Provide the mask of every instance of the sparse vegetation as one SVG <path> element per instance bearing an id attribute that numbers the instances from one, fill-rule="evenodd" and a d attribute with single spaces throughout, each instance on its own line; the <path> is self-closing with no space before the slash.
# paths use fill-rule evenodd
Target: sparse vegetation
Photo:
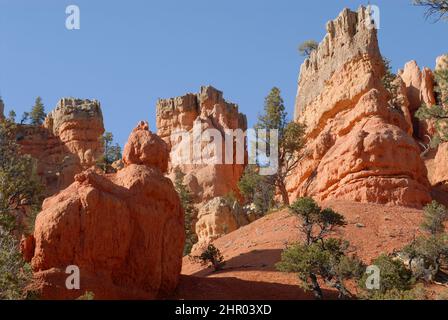
<path id="1" fill-rule="evenodd" d="M 0 121 L 0 224 L 6 231 L 13 232 L 31 232 L 34 225 L 34 218 L 40 210 L 43 197 L 43 188 L 37 175 L 35 164 L 31 157 L 20 155 L 19 148 L 15 140 L 16 125 L 9 120 Z M 18 211 L 25 208 L 28 210 L 21 210 L 27 213 L 26 217 L 28 221 L 17 221 Z"/>
<path id="2" fill-rule="evenodd" d="M 278 130 L 278 165 L 277 172 L 270 177 L 272 178 L 265 180 L 274 187 L 278 188 L 284 205 L 289 205 L 289 196 L 286 187 L 286 180 L 297 167 L 301 159 L 300 152 L 303 148 L 305 144 L 304 135 L 305 137 L 305 126 L 296 122 L 288 122 L 287 115 L 281 93 L 279 89 L 274 87 L 266 98 L 264 108 L 264 114 L 259 116 L 258 122 L 254 128 L 268 131 L 272 130 Z M 267 137 L 259 136 L 260 139 L 264 139 L 269 151 L 272 142 L 269 138 L 269 133 Z"/>
<path id="3" fill-rule="evenodd" d="M 448 236 L 445 231 L 444 223 L 448 220 L 448 208 L 434 201 L 424 208 L 425 214 L 425 218 L 421 227 L 428 235 L 420 236 L 402 250 L 403 254 L 409 259 L 408 266 L 416 278 L 428 281 L 433 281 L 439 273 L 442 265 L 448 263 Z"/>
<path id="4" fill-rule="evenodd" d="M 358 279 L 361 277 L 364 270 L 362 263 L 356 256 L 350 256 L 346 253 L 349 247 L 349 242 L 340 239 L 326 238 L 334 228 L 344 226 L 345 222 L 344 217 L 330 209 L 321 209 L 313 199 L 309 198 L 303 198 L 298 200 L 290 206 L 290 210 L 293 214 L 298 216 L 301 221 L 300 229 L 305 237 L 305 244 L 296 244 L 286 249 L 282 254 L 282 260 L 277 265 L 278 270 L 285 272 L 296 273 L 302 282 L 303 289 L 312 290 L 316 299 L 323 299 L 324 297 L 318 277 L 322 278 L 328 286 L 335 288 L 339 291 L 339 297 L 344 299 L 352 297 L 352 295 L 345 286 L 344 282 L 348 279 L 354 278 Z"/>
<path id="5" fill-rule="evenodd" d="M 414 5 L 426 7 L 427 10 L 425 14 L 426 18 L 433 17 L 437 23 L 440 19 L 445 19 L 446 21 L 448 14 L 448 0 L 415 0 L 413 1 Z"/>
<path id="6" fill-rule="evenodd" d="M 388 91 L 390 98 L 388 102 L 390 107 L 401 112 L 401 106 L 404 102 L 398 100 L 398 90 L 399 88 L 395 81 L 397 79 L 397 75 L 392 71 L 391 61 L 387 58 L 383 58 L 383 61 L 385 69 L 385 74 L 382 79 L 382 83 L 385 89 Z"/>
<path id="7" fill-rule="evenodd" d="M 0 120 L 0 299 L 24 299 L 29 297 L 24 290 L 31 280 L 31 269 L 22 259 L 17 238 L 23 233 L 33 233 L 34 220 L 41 207 L 42 200 L 42 187 L 36 173 L 34 161 L 29 157 L 20 155 L 19 148 L 15 140 L 17 127 L 11 119 Z"/>
<path id="8" fill-rule="evenodd" d="M 416 117 L 421 120 L 430 120 L 434 121 L 435 127 L 437 131 L 435 135 L 431 138 L 431 147 L 436 148 L 440 143 L 444 142 L 448 142 L 448 108 L 447 110 L 448 102 L 448 68 L 440 70 L 435 71 L 435 81 L 436 105 L 432 106 L 423 105 L 416 113 Z"/>
<path id="9" fill-rule="evenodd" d="M 196 256 L 191 256 L 192 260 L 196 262 L 198 262 L 205 266 L 210 265 L 215 271 L 219 271 L 222 270 L 225 264 L 224 258 L 219 249 L 215 247 L 212 243 L 209 243 L 208 245 L 203 248 L 200 255 Z"/>
<path id="10" fill-rule="evenodd" d="M 42 125 L 45 119 L 46 115 L 44 106 L 42 102 L 42 98 L 41 97 L 37 97 L 35 101 L 35 103 L 31 110 L 29 114 L 30 124 L 33 125 L 37 126 Z"/>
<path id="11" fill-rule="evenodd" d="M 185 175 L 178 166 L 174 169 L 175 177 L 175 188 L 179 195 L 184 212 L 185 220 L 185 225 L 186 241 L 184 249 L 184 256 L 190 254 L 193 245 L 197 243 L 198 239 L 195 230 L 195 220 L 197 216 L 197 210 L 194 205 L 193 201 L 192 196 L 186 185 L 184 183 L 184 179 Z"/>
<path id="12" fill-rule="evenodd" d="M 411 270 L 407 269 L 403 262 L 390 256 L 383 254 L 374 260 L 372 264 L 378 267 L 381 271 L 379 279 L 380 285 L 378 290 L 373 289 L 365 292 L 364 298 L 368 299 L 377 300 L 397 299 L 400 297 L 405 297 L 412 288 L 414 281 Z M 360 279 L 360 287 L 365 289 L 366 287 L 367 273 Z"/>
<path id="13" fill-rule="evenodd" d="M 30 266 L 24 262 L 21 254 L 18 249 L 19 247 L 18 243 L 12 234 L 0 226 L 0 300 L 18 300 L 27 298 L 25 291 L 26 286 L 29 284 L 32 278 L 32 274 Z"/>
<path id="14" fill-rule="evenodd" d="M 260 175 L 256 167 L 250 165 L 247 166 L 243 175 L 238 183 L 238 187 L 241 193 L 245 200 L 245 204 L 248 205 L 252 204 L 255 206 L 255 210 L 257 217 L 262 217 L 272 208 L 274 201 L 275 188 L 271 182 L 267 179 L 271 179 L 271 177 L 265 176 Z"/>
<path id="15" fill-rule="evenodd" d="M 76 300 L 88 300 L 90 301 L 95 299 L 95 295 L 94 293 L 90 291 L 86 291 L 83 295 L 77 298 Z"/>
<path id="16" fill-rule="evenodd" d="M 301 55 L 307 57 L 307 58 L 310 57 L 311 53 L 318 48 L 318 43 L 314 40 L 307 40 L 300 44 L 298 50 Z"/>
<path id="17" fill-rule="evenodd" d="M 114 146 L 114 138 L 112 132 L 105 132 L 101 139 L 103 144 L 104 152 L 101 158 L 97 163 L 97 166 L 102 169 L 106 173 L 110 173 L 115 171 L 112 165 L 114 162 L 122 159 L 121 148 L 117 142 Z"/>

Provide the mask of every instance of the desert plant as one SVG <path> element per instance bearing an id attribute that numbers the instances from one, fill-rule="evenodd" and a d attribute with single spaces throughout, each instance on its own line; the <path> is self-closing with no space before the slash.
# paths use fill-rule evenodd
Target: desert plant
<path id="1" fill-rule="evenodd" d="M 301 55 L 306 57 L 310 57 L 311 53 L 318 48 L 318 43 L 314 40 L 308 40 L 306 41 L 305 41 L 299 45 L 298 50 Z"/>
<path id="2" fill-rule="evenodd" d="M 215 247 L 212 243 L 209 243 L 209 244 L 205 246 L 201 249 L 201 253 L 200 255 L 192 256 L 191 257 L 193 261 L 198 262 L 205 266 L 207 265 L 211 265 L 215 271 L 219 271 L 222 270 L 225 264 L 224 258 L 219 249 Z"/>
<path id="3" fill-rule="evenodd" d="M 339 239 L 325 239 L 335 228 L 344 226 L 346 224 L 343 216 L 328 208 L 323 210 L 312 198 L 301 198 L 294 202 L 290 207 L 290 212 L 298 217 L 300 221 L 300 230 L 306 238 L 304 244 L 299 243 L 288 248 L 283 252 L 281 262 L 277 264 L 277 268 L 281 271 L 293 273 L 297 273 L 305 289 L 311 289 L 316 299 L 323 299 L 323 295 L 318 278 L 320 276 L 324 280 L 326 284 L 339 290 L 339 298 L 348 298 L 352 296 L 344 284 L 344 281 L 351 278 L 359 278 L 362 274 L 362 262 L 354 256 L 350 256 L 346 253 L 349 247 L 349 242 Z"/>
<path id="4" fill-rule="evenodd" d="M 193 245 L 197 243 L 198 239 L 195 230 L 195 222 L 197 215 L 197 210 L 194 205 L 193 198 L 192 194 L 184 183 L 184 179 L 185 175 L 178 166 L 174 169 L 175 179 L 174 184 L 184 210 L 186 241 L 184 249 L 184 256 L 190 254 Z"/>
<path id="5" fill-rule="evenodd" d="M 298 217 L 301 221 L 300 230 L 305 236 L 305 240 L 307 245 L 320 241 L 327 236 L 337 227 L 342 227 L 346 225 L 344 217 L 338 213 L 329 208 L 323 210 L 312 198 L 306 197 L 305 198 L 301 198 L 294 202 L 289 208 L 290 212 Z"/>
<path id="6" fill-rule="evenodd" d="M 83 295 L 77 298 L 76 300 L 90 300 L 90 301 L 95 299 L 95 295 L 94 293 L 90 291 L 86 291 Z"/>
<path id="7" fill-rule="evenodd" d="M 122 159 L 121 148 L 118 143 L 114 143 L 114 138 L 112 132 L 105 132 L 101 139 L 103 146 L 103 154 L 99 161 L 97 162 L 97 166 L 101 169 L 106 173 L 110 173 L 116 171 L 112 168 L 112 164 L 116 161 Z"/>
<path id="8" fill-rule="evenodd" d="M 448 219 L 448 209 L 444 206 L 435 201 L 434 201 L 424 207 L 424 220 L 421 226 L 422 230 L 427 232 L 433 235 L 437 235 L 445 232 L 445 228 L 444 224 Z"/>
<path id="9" fill-rule="evenodd" d="M 37 97 L 35 101 L 35 103 L 31 110 L 29 114 L 29 119 L 30 117 L 31 124 L 37 126 L 42 124 L 45 119 L 46 115 L 44 106 L 42 102 L 42 98 L 41 97 Z"/>
<path id="10" fill-rule="evenodd" d="M 259 218 L 263 216 L 273 207 L 275 190 L 273 184 L 268 180 L 272 177 L 264 176 L 260 175 L 257 170 L 255 166 L 250 165 L 246 167 L 243 175 L 238 183 L 238 187 L 242 196 L 243 196 L 245 200 L 245 204 L 254 204 L 256 213 Z"/>
<path id="11" fill-rule="evenodd" d="M 278 130 L 278 144 L 276 145 L 278 152 L 278 166 L 277 171 L 271 178 L 266 181 L 278 189 L 282 197 L 283 205 L 289 205 L 289 196 L 286 187 L 286 180 L 297 167 L 301 159 L 300 152 L 303 148 L 305 144 L 305 125 L 295 122 L 288 122 L 287 115 L 282 97 L 279 89 L 274 87 L 265 99 L 264 113 L 258 117 L 258 121 L 254 128 L 261 130 L 266 130 L 266 132 L 273 130 Z M 274 144 L 277 142 L 269 140 L 268 136 L 262 136 L 259 134 L 258 138 L 264 140 L 270 151 L 271 143 Z"/>
<path id="12" fill-rule="evenodd" d="M 315 298 L 320 300 L 324 298 L 319 282 L 318 277 L 322 278 L 328 286 L 335 288 L 339 291 L 339 298 L 351 298 L 352 294 L 348 290 L 344 284 L 345 280 L 352 278 L 358 278 L 362 275 L 363 269 L 362 262 L 355 257 L 351 257 L 347 255 L 347 250 L 349 246 L 348 242 L 338 239 L 327 239 L 319 242 L 308 244 L 296 244 L 286 249 L 282 254 L 281 261 L 276 266 L 279 271 L 288 272 L 297 274 L 302 283 L 302 287 L 307 290 L 312 290 Z"/>
<path id="13" fill-rule="evenodd" d="M 34 226 L 34 221 L 35 216 L 40 210 L 43 197 L 43 187 L 37 174 L 35 164 L 31 157 L 21 155 L 19 147 L 16 142 L 16 132 L 17 128 L 14 123 L 7 119 L 0 122 L 0 224 L 6 231 L 27 232 L 31 232 L 32 230 L 24 230 L 25 226 L 17 221 L 17 212 L 21 209 L 27 208 L 28 215 L 29 221 L 26 226 L 32 229 Z"/>
<path id="14" fill-rule="evenodd" d="M 369 290 L 364 293 L 364 298 L 377 300 L 382 298 L 386 299 L 387 296 L 397 296 L 404 295 L 407 291 L 411 290 L 415 280 L 412 275 L 412 272 L 407 268 L 403 262 L 388 255 L 382 254 L 372 262 L 376 266 L 380 269 L 379 285 L 379 289 L 373 289 Z M 360 287 L 366 290 L 366 284 L 368 275 L 366 274 L 360 279 Z"/>
<path id="15" fill-rule="evenodd" d="M 18 243 L 12 234 L 0 226 L 0 300 L 15 300 L 24 299 L 27 297 L 25 291 L 26 287 L 30 282 L 32 278 L 32 274 L 30 266 L 24 262 L 21 254 L 19 251 L 19 247 Z"/>
<path id="16" fill-rule="evenodd" d="M 447 110 L 448 102 L 448 68 L 444 68 L 435 72 L 435 79 L 436 105 L 432 106 L 422 105 L 416 113 L 415 115 L 418 119 L 423 120 L 430 120 L 434 121 L 435 126 L 436 130 L 436 134 L 431 139 L 432 142 L 431 145 L 434 148 L 438 146 L 441 142 L 448 142 L 448 108 Z"/>
<path id="17" fill-rule="evenodd" d="M 422 231 L 424 231 L 429 235 L 423 235 L 418 237 L 410 244 L 404 247 L 401 252 L 408 260 L 408 266 L 416 278 L 431 281 L 438 275 L 442 264 L 448 262 L 448 236 L 445 232 L 445 228 L 444 224 L 448 219 L 448 208 L 434 201 L 424 207 L 424 220 L 421 226 Z"/>
<path id="18" fill-rule="evenodd" d="M 427 10 L 425 14 L 426 18 L 428 18 L 434 16 L 436 22 L 445 17 L 445 15 L 448 15 L 448 0 L 415 0 L 413 1 L 414 5 L 426 7 Z"/>

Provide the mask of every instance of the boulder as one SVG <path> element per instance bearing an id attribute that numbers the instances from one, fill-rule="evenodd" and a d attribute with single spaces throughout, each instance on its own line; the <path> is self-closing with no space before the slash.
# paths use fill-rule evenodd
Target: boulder
<path id="1" fill-rule="evenodd" d="M 199 207 L 196 228 L 196 233 L 198 236 L 198 243 L 194 245 L 192 250 L 193 252 L 207 245 L 208 243 L 234 231 L 250 222 L 249 218 L 245 214 L 243 210 L 237 204 L 231 205 L 223 197 L 217 197 L 209 201 Z"/>

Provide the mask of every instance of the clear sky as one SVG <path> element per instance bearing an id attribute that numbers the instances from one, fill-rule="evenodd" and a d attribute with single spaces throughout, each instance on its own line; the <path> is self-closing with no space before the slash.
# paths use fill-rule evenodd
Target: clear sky
<path id="1" fill-rule="evenodd" d="M 0 0 L 0 92 L 6 104 L 6 113 L 13 107 L 19 117 L 32 106 L 36 96 L 42 96 L 47 111 L 53 109 L 60 98 L 68 96 L 101 100 L 107 130 L 113 132 L 118 142 L 123 145 L 132 129 L 139 120 L 147 120 L 155 131 L 155 105 L 158 98 L 167 98 L 198 91 L 201 85 L 210 84 L 223 91 L 226 99 L 238 104 L 252 125 L 263 106 L 263 99 L 274 85 L 280 88 L 291 117 L 297 86 L 298 71 L 303 59 L 297 52 L 298 44 L 307 39 L 321 40 L 325 33 L 325 22 L 335 18 L 344 7 L 355 9 L 367 1 L 303 0 L 69 0 Z M 382 53 L 391 60 L 395 69 L 401 68 L 406 62 L 414 58 L 422 66 L 434 67 L 436 57 L 448 51 L 448 22 L 430 23 L 423 18 L 423 8 L 413 7 L 410 0 L 380 0 L 370 2 L 381 8 L 381 28 L 379 36 Z M 81 29 L 69 31 L 65 27 L 65 8 L 72 4 L 78 5 L 81 12 Z"/>

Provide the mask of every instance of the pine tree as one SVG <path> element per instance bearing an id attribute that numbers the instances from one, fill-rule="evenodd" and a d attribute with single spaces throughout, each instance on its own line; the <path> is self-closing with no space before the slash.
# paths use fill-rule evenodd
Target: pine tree
<path id="1" fill-rule="evenodd" d="M 255 127 L 258 130 L 263 129 L 268 131 L 273 130 L 278 130 L 278 141 L 269 141 L 269 132 L 265 138 L 258 133 L 258 138 L 264 140 L 269 151 L 271 148 L 271 143 L 276 145 L 278 149 L 278 170 L 268 181 L 280 191 L 284 205 L 289 205 L 289 196 L 286 187 L 286 179 L 298 165 L 300 160 L 300 152 L 305 144 L 304 135 L 305 137 L 305 126 L 293 121 L 288 123 L 287 114 L 279 88 L 274 87 L 266 98 L 264 106 L 264 114 L 259 116 L 258 122 Z"/>
<path id="2" fill-rule="evenodd" d="M 197 243 L 198 239 L 195 230 L 195 220 L 197 216 L 197 212 L 193 202 L 192 196 L 186 185 L 183 183 L 185 175 L 178 166 L 174 169 L 175 175 L 175 180 L 174 182 L 176 191 L 178 192 L 180 198 L 181 204 L 184 210 L 185 223 L 185 227 L 186 241 L 184 249 L 184 256 L 190 254 L 193 245 Z"/>
<path id="3" fill-rule="evenodd" d="M 43 105 L 41 97 L 37 97 L 35 101 L 35 105 L 33 106 L 31 112 L 29 113 L 30 121 L 31 119 L 31 124 L 36 126 L 41 125 L 45 119 L 46 115 L 44 105 Z"/>
<path id="4" fill-rule="evenodd" d="M 339 239 L 326 238 L 335 228 L 344 226 L 346 223 L 344 217 L 338 213 L 330 209 L 321 209 L 314 200 L 310 198 L 303 198 L 298 200 L 290 206 L 290 212 L 299 218 L 300 222 L 300 229 L 305 237 L 305 242 L 296 244 L 286 249 L 282 254 L 281 262 L 277 264 L 278 270 L 297 274 L 302 282 L 302 286 L 306 289 L 312 290 L 316 299 L 320 300 L 324 298 L 319 282 L 320 277 L 328 285 L 338 290 L 341 298 L 350 298 L 352 295 L 345 286 L 344 281 L 351 278 L 360 278 L 363 272 L 363 266 L 361 261 L 355 257 L 350 257 L 347 253 L 349 246 L 349 242 Z"/>
<path id="5" fill-rule="evenodd" d="M 114 135 L 110 132 L 105 132 L 101 139 L 102 141 L 104 151 L 101 159 L 97 162 L 97 166 L 102 169 L 105 173 L 109 173 L 114 172 L 114 170 L 111 165 L 122 158 L 121 148 L 117 142 L 114 146 Z"/>

